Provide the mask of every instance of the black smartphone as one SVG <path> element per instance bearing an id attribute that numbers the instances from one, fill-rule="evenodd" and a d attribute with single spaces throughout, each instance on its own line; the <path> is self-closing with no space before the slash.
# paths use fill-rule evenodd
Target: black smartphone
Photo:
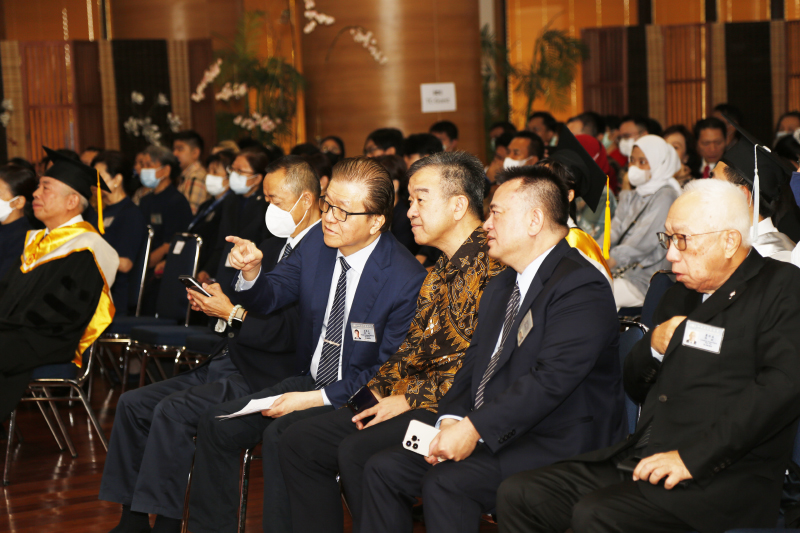
<path id="1" fill-rule="evenodd" d="M 627 473 L 632 474 L 640 461 L 640 458 L 632 456 L 620 461 L 617 465 L 617 469 L 623 472 Z"/>
<path id="2" fill-rule="evenodd" d="M 187 275 L 181 275 L 177 277 L 188 289 L 193 290 L 202 294 L 207 297 L 212 297 L 212 295 L 208 293 L 196 279 L 191 276 Z"/>
<path id="3" fill-rule="evenodd" d="M 351 397 L 346 404 L 354 414 L 358 414 L 363 411 L 368 409 L 378 404 L 378 400 L 369 388 L 365 384 L 355 393 Z"/>

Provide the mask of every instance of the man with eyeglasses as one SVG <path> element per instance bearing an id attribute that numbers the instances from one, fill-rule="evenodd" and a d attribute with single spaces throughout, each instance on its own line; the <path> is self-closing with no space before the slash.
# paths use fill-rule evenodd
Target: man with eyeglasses
<path id="1" fill-rule="evenodd" d="M 322 223 L 303 238 L 303 245 L 268 273 L 261 273 L 262 252 L 250 241 L 231 237 L 230 264 L 241 272 L 235 283 L 240 302 L 249 311 L 265 314 L 297 301 L 300 318 L 296 355 L 300 375 L 285 380 L 258 393 L 214 407 L 202 415 L 197 434 L 197 446 L 191 492 L 189 529 L 194 533 L 232 531 L 236 528 L 240 450 L 262 442 L 262 465 L 265 483 L 264 498 L 265 527 L 283 530 L 288 519 L 288 503 L 277 454 L 277 442 L 280 435 L 294 422 L 342 407 L 396 350 L 404 339 L 416 308 L 416 299 L 426 271 L 390 233 L 394 187 L 383 165 L 367 158 L 345 159 L 335 165 L 325 198 L 320 200 Z M 240 411 L 251 401 L 277 397 L 273 403 L 249 415 L 227 419 L 217 418 Z M 274 232 L 290 222 L 286 215 L 266 213 Z M 293 207 L 288 203 L 285 210 L 291 218 Z"/>
<path id="2" fill-rule="evenodd" d="M 784 475 L 790 459 L 800 416 L 800 331 L 796 324 L 800 311 L 800 269 L 760 255 L 751 245 L 751 219 L 746 197 L 738 187 L 721 180 L 697 180 L 689 183 L 670 209 L 663 233 L 658 236 L 679 282 L 664 295 L 653 318 L 658 325 L 636 344 L 624 362 L 623 376 L 627 394 L 642 405 L 636 431 L 620 444 L 548 467 L 515 475 L 501 485 L 498 494 L 499 530 L 504 533 L 521 531 L 562 532 L 570 528 L 574 533 L 607 531 L 716 532 L 741 528 L 774 528 L 778 519 Z"/>

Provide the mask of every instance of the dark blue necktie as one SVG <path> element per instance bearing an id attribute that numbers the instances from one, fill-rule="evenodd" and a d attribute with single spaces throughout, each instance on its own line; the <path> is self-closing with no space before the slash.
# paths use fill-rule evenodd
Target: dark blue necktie
<path id="1" fill-rule="evenodd" d="M 284 250 L 280 260 L 281 261 L 285 260 L 292 253 L 293 249 L 291 245 L 292 244 L 287 243 Z"/>
<path id="2" fill-rule="evenodd" d="M 333 304 L 330 309 L 321 355 L 317 370 L 315 388 L 319 390 L 338 379 L 339 358 L 340 359 L 345 306 L 347 282 L 346 277 L 347 271 L 351 268 L 344 258 L 340 257 L 341 270 L 336 289 Z"/>

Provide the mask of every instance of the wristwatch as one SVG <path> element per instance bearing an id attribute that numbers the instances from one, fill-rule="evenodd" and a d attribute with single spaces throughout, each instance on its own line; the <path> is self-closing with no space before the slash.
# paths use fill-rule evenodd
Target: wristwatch
<path id="1" fill-rule="evenodd" d="M 233 327 L 233 321 L 235 320 L 241 323 L 243 320 L 245 312 L 244 308 L 240 305 L 236 305 L 232 310 L 228 318 L 227 323 L 229 327 Z"/>

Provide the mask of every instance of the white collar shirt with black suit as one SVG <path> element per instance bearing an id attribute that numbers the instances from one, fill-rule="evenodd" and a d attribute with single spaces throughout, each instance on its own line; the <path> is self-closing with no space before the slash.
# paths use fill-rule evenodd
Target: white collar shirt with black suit
<path id="1" fill-rule="evenodd" d="M 720 288 L 703 302 L 703 295 L 678 283 L 664 295 L 653 318 L 658 325 L 676 316 L 688 316 L 675 330 L 661 363 L 651 352 L 651 332 L 635 345 L 624 364 L 625 388 L 632 400 L 643 403 L 636 433 L 616 445 L 537 472 L 526 472 L 508 481 L 498 505 L 501 521 L 506 517 L 505 531 L 547 530 L 572 528 L 575 532 L 599 530 L 590 524 L 613 524 L 619 531 L 694 531 L 714 533 L 736 528 L 774 528 L 778 517 L 784 474 L 790 459 L 800 416 L 800 271 L 793 265 L 763 257 L 753 248 L 745 260 Z M 624 457 L 645 457 L 676 450 L 693 479 L 670 490 L 620 474 L 615 465 Z M 683 343 L 688 320 L 725 330 L 718 354 Z"/>
<path id="2" fill-rule="evenodd" d="M 439 415 L 468 416 L 484 441 L 465 461 L 441 463 L 432 467 L 420 456 L 397 445 L 371 457 L 364 472 L 361 531 L 408 531 L 411 527 L 410 502 L 422 496 L 427 531 L 478 531 L 481 513 L 489 512 L 495 508 L 495 493 L 502 480 L 510 475 L 605 446 L 625 436 L 627 425 L 624 419 L 622 379 L 618 354 L 618 324 L 613 295 L 605 277 L 563 239 L 547 255 L 530 283 L 498 360 L 497 369 L 486 385 L 483 406 L 475 410 L 476 391 L 497 345 L 503 326 L 506 309 L 519 274 L 508 268 L 489 283 L 480 301 L 478 326 L 454 384 L 439 404 Z M 534 325 L 524 338 L 518 338 L 521 323 L 529 311 Z"/>

